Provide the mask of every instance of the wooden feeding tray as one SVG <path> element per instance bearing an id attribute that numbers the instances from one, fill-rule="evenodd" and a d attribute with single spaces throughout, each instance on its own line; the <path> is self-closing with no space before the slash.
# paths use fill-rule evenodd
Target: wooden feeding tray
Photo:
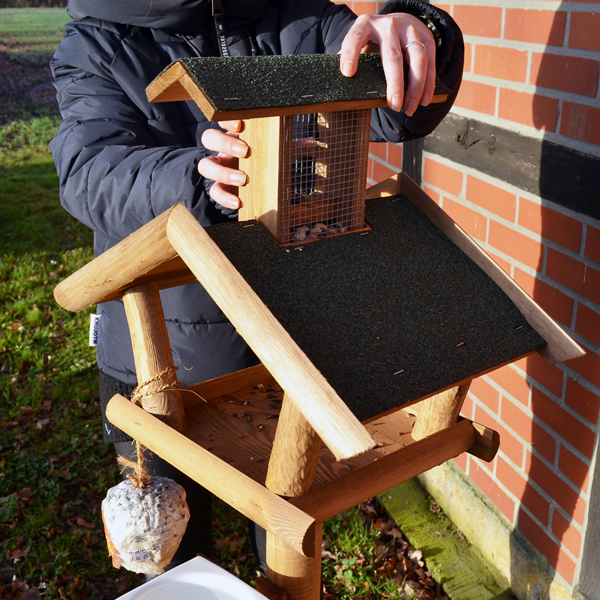
<path id="1" fill-rule="evenodd" d="M 262 361 L 259 366 L 180 390 L 149 391 L 142 408 L 117 395 L 108 403 L 108 420 L 267 530 L 268 580 L 260 582 L 267 597 L 319 598 L 321 523 L 339 512 L 466 451 L 491 461 L 498 447 L 497 433 L 457 416 L 472 379 L 537 350 L 551 363 L 579 356 L 583 351 L 407 176 L 398 176 L 368 190 L 366 213 L 371 229 L 299 248 L 278 247 L 257 222 L 235 223 L 203 229 L 183 206 L 178 204 L 61 283 L 54 294 L 65 309 L 80 310 L 101 301 L 122 297 L 126 308 L 140 383 L 173 365 L 158 290 L 198 279 Z M 384 368 L 375 378 L 360 365 L 373 363 L 371 353 Z M 388 228 L 402 221 L 409 228 L 396 237 Z M 302 279 L 302 269 L 317 275 L 317 283 L 309 284 Z M 407 246 L 426 238 L 428 243 L 411 255 Z M 333 262 L 342 250 L 353 258 L 348 264 L 341 260 Z M 344 304 L 334 294 L 360 297 Z M 371 297 L 361 296 L 367 276 Z M 391 244 L 383 257 L 378 243 Z M 438 265 L 444 256 L 454 267 Z M 368 269 L 358 269 L 361 255 Z M 315 331 L 304 334 L 311 320 Z M 389 275 L 384 283 L 379 268 Z M 442 318 L 435 307 L 444 306 Z"/>
<path id="2" fill-rule="evenodd" d="M 141 408 L 118 395 L 110 400 L 106 414 L 111 422 L 267 530 L 267 576 L 259 579 L 260 591 L 271 599 L 316 600 L 320 597 L 320 549 L 322 521 L 466 451 L 491 461 L 500 443 L 496 432 L 458 416 L 472 379 L 536 351 L 550 362 L 564 361 L 584 353 L 410 178 L 401 174 L 365 191 L 369 109 L 386 104 L 380 57 L 361 56 L 357 77 L 346 79 L 339 72 L 338 57 L 258 57 L 247 59 L 192 59 L 172 64 L 147 88 L 150 101 L 195 100 L 210 119 L 246 119 L 243 135 L 252 153 L 240 166 L 250 178 L 241 190 L 240 222 L 203 229 L 183 204 L 176 205 L 56 286 L 55 297 L 62 306 L 76 312 L 99 302 L 122 298 L 131 334 L 138 382 L 145 392 Z M 263 364 L 181 390 L 178 386 L 159 291 L 198 280 Z"/>

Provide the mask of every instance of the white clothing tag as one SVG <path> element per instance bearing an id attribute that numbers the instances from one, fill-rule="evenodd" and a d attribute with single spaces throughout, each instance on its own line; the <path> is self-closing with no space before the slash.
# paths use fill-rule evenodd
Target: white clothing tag
<path id="1" fill-rule="evenodd" d="M 100 323 L 101 315 L 91 314 L 90 317 L 89 343 L 89 346 L 94 347 L 98 346 L 100 333 Z"/>

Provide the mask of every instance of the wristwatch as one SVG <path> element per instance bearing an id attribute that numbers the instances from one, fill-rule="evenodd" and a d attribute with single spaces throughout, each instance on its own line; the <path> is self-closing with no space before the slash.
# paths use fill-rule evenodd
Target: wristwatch
<path id="1" fill-rule="evenodd" d="M 442 44 L 442 37 L 439 31 L 433 21 L 428 15 L 424 14 L 414 15 L 418 18 L 423 21 L 425 25 L 429 28 L 433 35 L 436 41 L 436 44 L 439 48 Z"/>

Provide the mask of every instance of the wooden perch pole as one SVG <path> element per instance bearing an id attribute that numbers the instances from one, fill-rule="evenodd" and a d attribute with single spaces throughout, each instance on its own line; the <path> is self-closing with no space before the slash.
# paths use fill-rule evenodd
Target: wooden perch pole
<path id="1" fill-rule="evenodd" d="M 309 423 L 288 396 L 284 395 L 283 403 L 276 432 L 265 486 L 279 495 L 287 497 L 297 497 L 308 491 L 312 485 L 322 444 L 321 440 Z M 322 526 L 320 523 L 314 530 L 317 557 L 307 558 L 271 533 L 267 532 L 267 546 L 266 550 L 267 576 L 269 580 L 287 592 L 288 600 L 317 600 L 320 596 L 321 574 L 321 560 L 318 550 L 321 546 Z"/>
<path id="2" fill-rule="evenodd" d="M 183 431 L 186 426 L 184 410 L 177 379 L 158 287 L 155 283 L 147 283 L 129 289 L 122 296 L 130 332 L 138 381 L 138 393 L 143 409 L 158 417 L 178 431 Z"/>
<path id="3" fill-rule="evenodd" d="M 320 556 L 320 547 L 314 548 L 315 532 L 314 519 L 290 504 L 228 463 L 184 435 L 176 431 L 118 394 L 109 401 L 106 411 L 107 419 L 154 453 L 184 473 L 260 526 L 286 541 L 298 553 L 302 553 L 306 556 Z"/>

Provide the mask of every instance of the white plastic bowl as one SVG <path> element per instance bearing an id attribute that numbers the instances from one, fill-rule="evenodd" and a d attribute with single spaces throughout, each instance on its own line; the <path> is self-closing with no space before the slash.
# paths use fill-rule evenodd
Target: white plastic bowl
<path id="1" fill-rule="evenodd" d="M 216 565 L 201 557 L 197 557 L 173 569 L 120 597 L 116 600 L 267 600 L 264 596 L 242 581 Z"/>

